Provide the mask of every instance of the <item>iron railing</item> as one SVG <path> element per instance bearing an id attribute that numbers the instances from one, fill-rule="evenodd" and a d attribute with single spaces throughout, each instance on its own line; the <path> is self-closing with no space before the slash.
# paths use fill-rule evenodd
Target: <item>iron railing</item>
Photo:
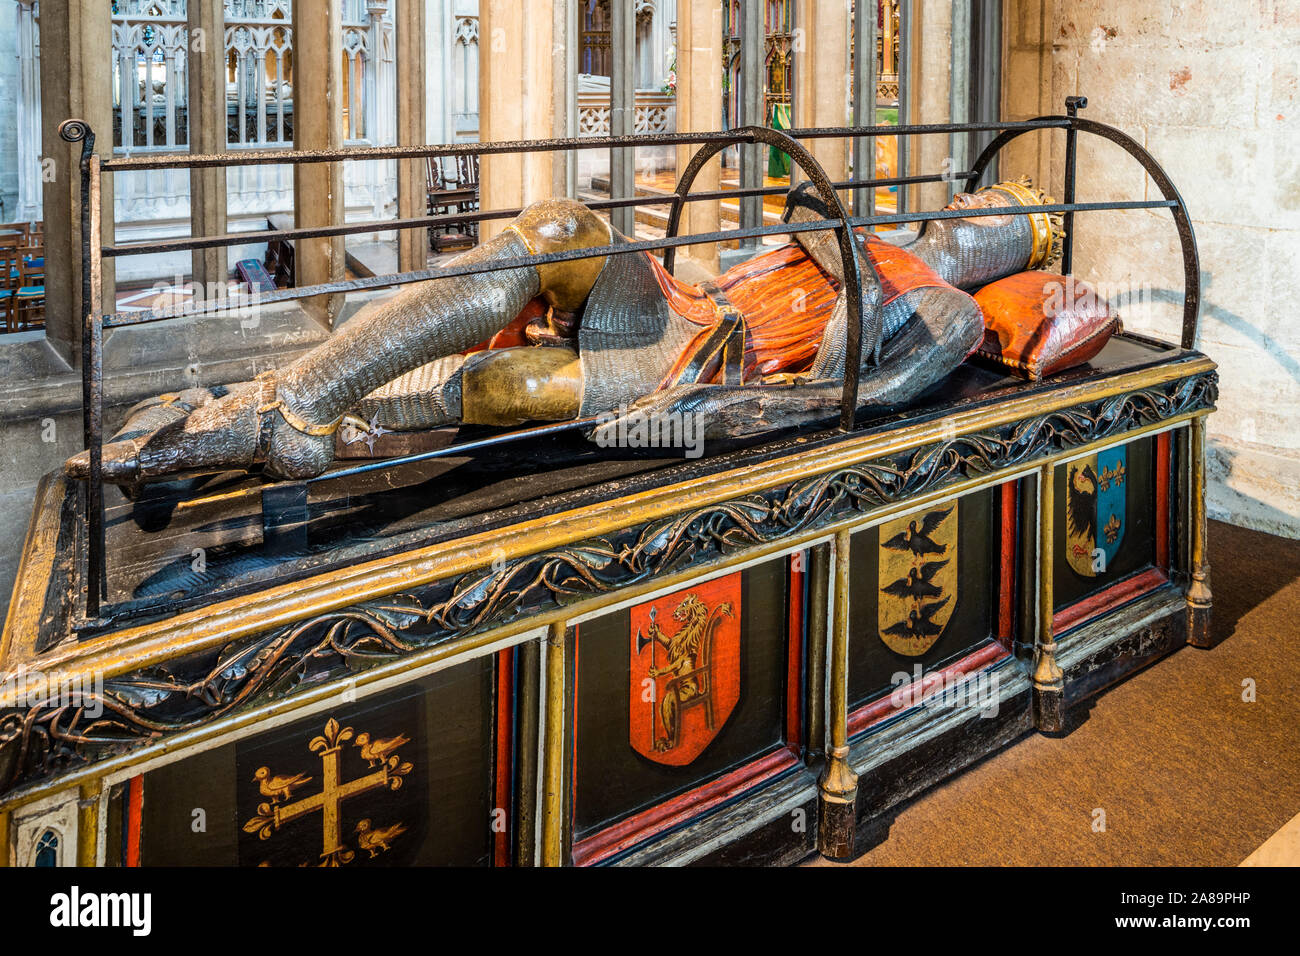
<path id="1" fill-rule="evenodd" d="M 863 325 L 858 257 L 853 254 L 852 229 L 941 219 L 1059 212 L 1066 217 L 1062 272 L 1072 266 L 1073 214 L 1101 210 L 1170 209 L 1179 234 L 1184 264 L 1185 292 L 1181 347 L 1191 349 L 1196 341 L 1200 296 L 1198 253 L 1186 205 L 1162 168 L 1141 145 L 1115 128 L 1078 117 L 1086 98 L 1069 97 L 1066 114 L 1013 122 L 822 128 L 779 131 L 758 127 L 694 134 L 654 134 L 425 146 L 360 147 L 314 151 L 257 150 L 208 154 L 169 154 L 103 159 L 94 152 L 95 133 L 84 120 L 68 119 L 58 129 L 63 140 L 80 143 L 82 301 L 85 309 L 82 344 L 83 430 L 90 461 L 86 489 L 87 588 L 81 629 L 106 627 L 116 612 L 103 604 L 108 597 L 102 459 L 104 394 L 102 356 L 104 330 L 244 308 L 253 303 L 240 297 L 208 299 L 197 307 L 121 313 L 104 310 L 102 269 L 103 259 L 232 246 L 257 241 L 295 240 L 515 218 L 523 209 L 503 209 L 336 225 L 116 244 L 103 242 L 100 195 L 104 175 L 129 171 L 394 160 L 658 146 L 698 146 L 672 195 L 612 199 L 586 203 L 593 210 L 668 204 L 671 208 L 665 237 L 588 249 L 524 256 L 481 263 L 325 282 L 257 295 L 256 305 L 389 287 L 430 279 L 661 250 L 669 272 L 679 247 L 834 229 L 843 259 L 850 312 L 848 354 L 861 356 Z M 840 191 L 958 181 L 969 191 L 977 186 L 994 157 L 1007 143 L 1027 133 L 1060 129 L 1067 134 L 1064 202 L 1039 205 L 851 216 L 839 198 Z M 725 230 L 681 236 L 677 234 L 685 203 L 780 194 L 785 186 L 691 193 L 691 185 L 707 161 L 729 146 L 764 144 L 784 150 L 813 184 L 832 214 L 828 220 Z M 989 131 L 997 134 L 968 171 L 833 182 L 800 141 L 835 138 L 908 137 Z M 1097 134 L 1127 150 L 1156 182 L 1163 200 L 1075 202 L 1077 133 Z M 434 450 L 338 469 L 306 481 L 269 484 L 263 496 L 264 517 L 269 498 L 298 497 L 305 505 L 306 487 L 313 483 L 476 450 L 506 442 L 589 426 L 587 419 L 525 429 Z M 849 360 L 841 397 L 839 427 L 846 432 L 855 428 L 860 362 Z"/>

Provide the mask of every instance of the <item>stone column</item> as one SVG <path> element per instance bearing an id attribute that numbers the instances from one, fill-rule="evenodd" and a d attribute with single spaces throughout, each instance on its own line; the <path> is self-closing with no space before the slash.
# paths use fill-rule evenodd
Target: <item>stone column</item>
<path id="1" fill-rule="evenodd" d="M 554 112 L 552 134 L 553 138 L 576 138 L 578 134 L 577 89 L 579 42 L 579 0 L 553 0 L 553 57 L 552 72 Z M 570 151 L 556 156 L 553 166 L 553 195 L 577 197 L 577 152 Z"/>
<path id="2" fill-rule="evenodd" d="M 876 125 L 875 107 L 878 91 L 876 60 L 877 6 L 860 1 L 854 8 L 854 34 L 856 38 L 852 68 L 853 86 L 851 126 L 862 127 Z M 877 138 L 865 138 L 854 141 L 852 148 L 852 178 L 856 180 L 875 178 L 876 168 Z M 875 189 L 860 188 L 853 191 L 853 212 L 856 217 L 874 215 Z M 887 11 L 885 18 L 888 27 L 885 32 L 886 54 L 887 60 L 892 31 L 892 17 Z"/>
<path id="3" fill-rule="evenodd" d="M 449 142 L 453 137 L 447 130 L 450 124 L 452 86 L 451 79 L 451 16 L 446 0 L 422 0 L 425 4 L 425 44 L 424 57 L 426 66 L 424 74 L 425 98 L 427 104 L 425 134 L 427 143 L 434 144 Z M 399 23 L 399 46 L 401 44 Z"/>
<path id="4" fill-rule="evenodd" d="M 953 61 L 952 54 L 953 0 L 928 0 L 924 3 L 914 4 L 908 25 L 911 35 L 904 33 L 900 41 L 908 46 L 907 67 L 908 72 L 909 123 L 941 123 L 950 122 Z M 941 172 L 951 167 L 951 140 L 947 137 L 930 135 L 909 138 L 906 175 Z M 949 196 L 949 182 L 937 182 L 908 187 L 908 209 L 937 211 L 947 203 Z"/>
<path id="5" fill-rule="evenodd" d="M 46 269 L 46 325 L 49 341 L 66 360 L 79 365 L 84 306 L 81 301 L 80 160 L 81 144 L 68 144 L 59 137 L 58 125 L 70 117 L 84 118 L 97 133 L 96 152 L 105 159 L 112 155 L 111 6 L 101 0 L 67 0 L 41 8 L 41 23 L 42 156 L 46 160 L 43 199 Z M 111 176 L 104 176 L 101 192 L 101 206 L 104 225 L 101 238 L 105 243 L 113 241 L 113 193 Z M 114 308 L 113 260 L 103 261 L 103 303 L 108 310 Z"/>
<path id="6" fill-rule="evenodd" d="M 741 66 L 738 126 L 760 126 L 765 124 L 764 107 L 764 69 L 765 37 L 764 7 L 760 0 L 746 0 L 741 9 Z M 740 184 L 742 189 L 755 189 L 764 185 L 763 161 L 766 150 L 758 145 L 740 147 Z M 763 198 L 756 196 L 740 200 L 740 224 L 742 229 L 759 227 L 763 224 Z M 753 255 L 752 250 L 760 244 L 757 238 L 741 241 L 740 256 Z"/>
<path id="7" fill-rule="evenodd" d="M 1003 5 L 1003 78 L 1001 104 L 1001 116 L 1008 121 L 1024 120 L 1061 111 L 1059 101 L 1053 109 L 1053 65 L 1052 14 L 1040 4 L 1016 0 Z M 1045 186 L 1051 182 L 1052 144 L 1062 134 L 1052 131 L 1040 131 L 1021 136 L 1009 143 L 1000 156 L 1003 177 L 1028 175 L 1035 184 Z"/>
<path id="8" fill-rule="evenodd" d="M 34 0 L 20 0 L 16 11 L 17 25 L 16 40 L 19 78 L 16 139 L 18 166 L 18 200 L 14 215 L 15 221 L 35 221 L 41 218 L 42 179 L 41 174 L 41 111 L 40 68 L 37 46 L 37 28 L 33 10 Z"/>
<path id="9" fill-rule="evenodd" d="M 635 95 L 635 14 L 631 3 L 614 3 L 611 7 L 611 90 L 610 131 L 612 136 L 634 135 L 636 122 Z M 611 199 L 629 198 L 635 195 L 635 149 L 622 148 L 610 150 L 610 187 Z M 610 210 L 610 219 L 615 228 L 628 237 L 635 238 L 635 207 L 622 207 Z"/>
<path id="10" fill-rule="evenodd" d="M 395 12 L 397 127 L 397 145 L 412 146 L 425 144 L 425 77 L 426 10 L 423 0 L 399 0 Z M 427 181 L 424 158 L 397 161 L 398 218 L 413 218 L 425 215 L 427 208 Z M 428 229 L 406 229 L 398 232 L 398 262 L 400 271 L 412 271 L 425 268 L 428 254 Z"/>
<path id="11" fill-rule="evenodd" d="M 293 4 L 294 69 L 294 147 L 298 150 L 331 150 L 341 148 L 343 141 L 341 0 L 321 0 L 316 5 Z M 339 163 L 295 165 L 294 178 L 294 221 L 297 228 L 317 228 L 342 224 L 344 217 L 343 167 Z M 346 273 L 343 236 L 296 240 L 295 276 L 298 287 L 342 279 Z M 340 296 L 322 296 L 302 301 L 319 320 L 331 325 L 342 303 Z"/>
<path id="12" fill-rule="evenodd" d="M 849 84 L 850 80 L 849 43 L 851 20 L 848 4 L 840 1 L 799 4 L 796 24 L 802 43 L 795 54 L 793 86 L 793 123 L 796 128 L 831 127 L 846 126 L 849 120 Z M 825 170 L 832 181 L 839 181 L 848 178 L 848 143 L 843 138 L 810 140 L 804 144 Z"/>
<path id="13" fill-rule="evenodd" d="M 226 73 L 223 0 L 188 0 L 187 23 L 191 40 L 188 53 L 188 141 L 190 153 L 205 154 L 226 150 Z M 191 231 L 194 236 L 224 234 L 227 230 L 227 170 L 223 168 L 190 170 Z M 192 252 L 193 280 L 203 297 L 224 295 L 229 269 L 228 248 L 196 250 Z"/>
<path id="14" fill-rule="evenodd" d="M 551 139 L 555 126 L 556 96 L 552 56 L 554 13 L 550 0 L 482 0 L 480 7 L 480 140 L 486 142 Z M 563 153 L 533 153 L 482 156 L 480 171 L 480 202 L 483 210 L 522 207 L 553 195 L 556 182 L 556 164 L 564 164 Z M 495 220 L 480 224 L 480 238 L 485 241 L 500 233 L 507 221 Z"/>
<path id="15" fill-rule="evenodd" d="M 679 4 L 677 34 L 678 91 L 677 96 L 677 124 L 679 133 L 720 131 L 722 125 L 722 69 L 721 60 L 723 44 L 721 3 L 688 2 Z M 721 203 L 716 201 L 689 203 L 682 214 L 681 234 L 714 232 L 720 229 Z M 694 262 L 697 267 L 716 274 L 719 263 L 717 244 L 686 246 L 678 252 L 678 275 L 692 277 L 682 267 Z M 694 180 L 693 191 L 701 193 L 720 189 L 721 169 L 720 157 L 715 157 Z M 677 149 L 677 168 L 679 174 L 684 170 L 698 147 L 689 145 Z"/>
<path id="16" fill-rule="evenodd" d="M 378 146 L 395 145 L 398 141 L 398 89 L 394 21 L 388 16 L 391 0 L 366 0 L 371 52 L 367 63 L 365 89 L 365 134 L 371 144 Z M 368 187 L 372 204 L 373 218 L 377 220 L 391 215 L 395 197 L 387 190 L 395 184 L 397 175 L 394 163 L 383 162 L 365 164 L 369 174 Z"/>

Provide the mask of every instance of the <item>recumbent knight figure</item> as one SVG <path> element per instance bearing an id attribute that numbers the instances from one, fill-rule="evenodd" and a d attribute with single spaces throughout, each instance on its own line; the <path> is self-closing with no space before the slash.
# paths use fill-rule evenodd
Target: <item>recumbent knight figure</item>
<path id="1" fill-rule="evenodd" d="M 104 479 L 124 485 L 170 475 L 260 468 L 268 478 L 305 478 L 323 473 L 334 459 L 337 432 L 346 419 L 397 432 L 464 424 L 496 425 L 564 421 L 627 409 L 639 414 L 691 413 L 701 416 L 705 439 L 746 436 L 829 418 L 838 408 L 845 368 L 848 315 L 840 248 L 833 230 L 796 233 L 795 242 L 762 253 L 698 287 L 678 281 L 647 251 L 424 281 L 369 305 L 321 345 L 282 368 L 227 387 L 191 389 L 142 402 L 103 450 Z M 1041 267 L 1053 258 L 1062 237 L 1058 218 L 1042 213 L 928 220 L 916 239 L 901 248 L 859 231 L 855 244 L 863 286 L 864 338 L 858 407 L 904 403 L 947 375 L 982 344 L 985 327 L 981 309 L 969 293 L 1004 277 Z M 627 241 L 581 202 L 559 199 L 532 204 L 499 235 L 453 261 L 459 265 L 619 244 Z M 950 209 L 1034 205 L 1052 202 L 1022 180 L 955 197 Z M 827 216 L 826 208 L 805 183 L 787 198 L 786 217 L 794 223 Z M 82 478 L 90 471 L 87 451 L 68 460 L 68 474 Z"/>

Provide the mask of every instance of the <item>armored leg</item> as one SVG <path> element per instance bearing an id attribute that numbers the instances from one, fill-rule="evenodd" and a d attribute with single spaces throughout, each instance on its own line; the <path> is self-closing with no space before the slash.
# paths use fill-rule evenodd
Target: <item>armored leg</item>
<path id="1" fill-rule="evenodd" d="M 333 460 L 334 434 L 345 415 L 386 384 L 485 341 L 515 318 L 533 296 L 541 295 L 563 317 L 580 309 L 605 262 L 598 257 L 535 268 L 529 267 L 435 280 L 406 287 L 391 297 L 368 306 L 326 342 L 283 369 L 260 376 L 257 381 L 235 384 L 184 416 L 162 415 L 168 420 L 157 430 L 111 443 L 104 450 L 104 473 L 107 480 L 127 483 L 180 471 L 211 471 L 247 468 L 260 461 L 271 475 L 290 478 L 317 475 Z M 532 205 L 499 236 L 454 261 L 460 265 L 556 251 L 598 247 L 610 243 L 609 226 L 579 203 L 558 199 Z M 435 401 L 408 411 L 426 425 L 452 410 Z M 68 459 L 68 474 L 83 478 L 89 471 L 88 452 Z M 424 373 L 452 380 L 453 370 L 439 366 Z"/>

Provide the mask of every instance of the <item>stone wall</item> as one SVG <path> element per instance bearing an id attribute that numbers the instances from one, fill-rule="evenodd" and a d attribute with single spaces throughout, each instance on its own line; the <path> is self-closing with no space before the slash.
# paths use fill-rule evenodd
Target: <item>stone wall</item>
<path id="1" fill-rule="evenodd" d="M 1293 320 L 1292 305 L 1300 295 L 1300 110 L 1300 4 L 1290 0 L 1134 2 L 1130 0 L 1005 0 L 1004 118 L 1019 119 L 1062 110 L 1066 95 L 1082 94 L 1090 100 L 1084 116 L 1116 126 L 1145 146 L 1169 173 L 1191 211 L 1201 258 L 1203 298 L 1199 347 L 1221 365 L 1220 410 L 1209 419 L 1210 512 L 1215 518 L 1300 538 L 1300 324 Z M 1167 212 L 1130 211 L 1076 216 L 1075 274 L 1138 299 L 1123 310 L 1127 327 L 1177 342 L 1183 282 L 1177 239 Z M 1093 137 L 1080 137 L 1078 200 L 1159 199 L 1159 194 L 1140 168 L 1116 147 Z M 1046 179 L 1060 197 L 1065 136 L 1053 132 L 1022 142 L 1006 155 L 1003 173 Z"/>

